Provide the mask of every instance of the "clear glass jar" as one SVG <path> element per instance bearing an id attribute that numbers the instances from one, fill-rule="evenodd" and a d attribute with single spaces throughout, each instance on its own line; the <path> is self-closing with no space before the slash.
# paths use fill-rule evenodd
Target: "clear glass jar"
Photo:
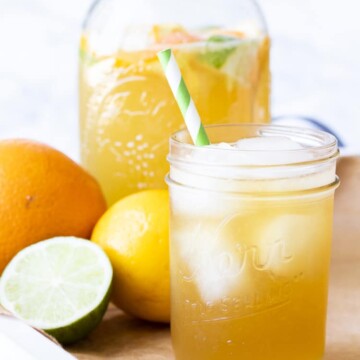
<path id="1" fill-rule="evenodd" d="M 269 63 L 269 39 L 263 18 L 256 3 L 251 0 L 200 0 L 196 1 L 144 0 L 102 0 L 95 2 L 86 19 L 80 46 L 80 109 L 81 155 L 82 164 L 99 180 L 109 204 L 130 193 L 144 189 L 165 187 L 164 177 L 168 169 L 166 158 L 169 135 L 183 127 L 183 121 L 156 56 L 157 51 L 172 46 L 190 91 L 204 123 L 269 122 L 269 90 L 270 86 Z"/>
<path id="2" fill-rule="evenodd" d="M 320 360 L 324 351 L 328 282 L 333 216 L 333 196 L 338 183 L 335 171 L 338 154 L 336 139 L 332 135 L 318 131 L 267 125 L 223 125 L 206 128 L 212 143 L 232 143 L 240 139 L 256 137 L 280 137 L 294 140 L 298 146 L 279 149 L 269 143 L 260 150 L 212 147 L 194 147 L 186 130 L 180 131 L 170 139 L 170 172 L 168 178 L 171 206 L 171 327 L 174 350 L 178 360 L 233 360 L 237 359 L 248 360 L 268 359 L 285 360 Z"/>

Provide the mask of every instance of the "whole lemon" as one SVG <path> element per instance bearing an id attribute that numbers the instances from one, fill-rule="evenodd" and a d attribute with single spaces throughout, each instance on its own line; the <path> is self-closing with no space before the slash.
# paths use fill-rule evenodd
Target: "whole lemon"
<path id="1" fill-rule="evenodd" d="M 113 205 L 101 218 L 94 229 L 91 239 L 102 247 L 109 257 L 114 269 L 113 296 L 113 302 L 127 313 L 145 320 L 160 322 L 169 322 L 170 316 L 169 261 L 169 198 L 167 190 L 148 190 L 133 194 L 122 199 Z"/>
<path id="2" fill-rule="evenodd" d="M 63 236 L 70 235 L 85 238 L 89 238 L 96 222 L 106 209 L 106 204 L 99 186 L 95 180 L 83 169 L 64 154 L 46 145 L 31 140 L 19 139 L 0 140 L 0 273 L 15 254 L 22 249 L 33 243 L 56 236 Z"/>

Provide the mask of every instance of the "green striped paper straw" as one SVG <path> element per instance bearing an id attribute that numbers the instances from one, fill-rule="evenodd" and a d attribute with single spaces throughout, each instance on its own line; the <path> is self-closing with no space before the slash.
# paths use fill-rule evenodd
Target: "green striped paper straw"
<path id="1" fill-rule="evenodd" d="M 173 53 L 171 49 L 167 49 L 157 53 L 159 59 L 165 74 L 167 80 L 173 93 L 182 114 L 188 130 L 195 145 L 200 146 L 209 145 L 210 142 L 201 121 L 199 114 L 191 97 Z"/>

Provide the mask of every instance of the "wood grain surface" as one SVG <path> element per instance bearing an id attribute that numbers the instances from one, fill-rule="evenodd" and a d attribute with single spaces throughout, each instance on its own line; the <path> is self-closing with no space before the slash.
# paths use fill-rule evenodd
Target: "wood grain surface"
<path id="1" fill-rule="evenodd" d="M 339 159 L 338 172 L 342 184 L 336 193 L 334 231 L 333 252 L 329 298 L 328 322 L 326 355 L 324 360 L 360 360 L 360 354 L 360 157 L 347 157 Z M 147 323 L 129 317 L 111 305 L 103 321 L 93 333 L 85 340 L 67 349 L 80 360 L 118 359 L 129 360 L 169 360 L 174 359 L 171 347 L 171 340 L 168 326 Z"/>

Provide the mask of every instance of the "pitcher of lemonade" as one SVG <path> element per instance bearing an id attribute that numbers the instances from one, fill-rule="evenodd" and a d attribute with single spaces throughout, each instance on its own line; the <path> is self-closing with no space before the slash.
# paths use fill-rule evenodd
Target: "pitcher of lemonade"
<path id="1" fill-rule="evenodd" d="M 80 47 L 80 113 L 81 159 L 83 165 L 100 182 L 109 205 L 128 194 L 145 189 L 166 187 L 164 177 L 168 170 L 167 158 L 169 134 L 184 127 L 183 119 L 166 80 L 156 55 L 158 51 L 168 47 L 172 48 L 204 124 L 257 122 L 264 123 L 269 121 L 269 95 L 270 85 L 269 62 L 269 40 L 264 20 L 256 3 L 251 0 L 131 0 L 101 0 L 95 2 L 85 21 Z"/>

